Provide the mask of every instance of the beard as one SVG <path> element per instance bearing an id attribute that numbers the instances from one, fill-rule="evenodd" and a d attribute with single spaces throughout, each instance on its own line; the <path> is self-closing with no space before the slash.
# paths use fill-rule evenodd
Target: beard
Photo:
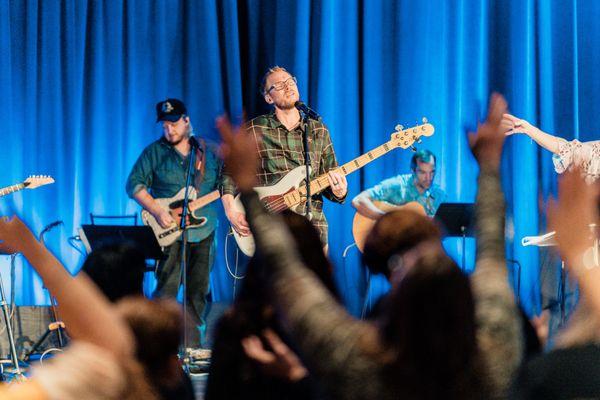
<path id="1" fill-rule="evenodd" d="M 176 138 L 172 138 L 167 135 L 165 137 L 167 141 L 171 146 L 175 146 L 179 144 L 183 141 L 189 138 L 193 133 L 193 128 L 191 122 L 189 122 L 186 130 L 182 135 L 178 135 Z"/>
<path id="2" fill-rule="evenodd" d="M 274 105 L 278 108 L 282 110 L 289 110 L 294 108 L 295 104 L 299 97 L 298 95 L 293 95 L 294 93 L 291 95 L 293 96 L 286 96 L 281 98 L 276 100 L 278 101 L 274 101 Z"/>
<path id="3" fill-rule="evenodd" d="M 171 140 L 170 138 L 167 139 L 168 143 L 172 146 L 175 146 L 182 142 L 184 139 L 184 137 L 180 137 L 180 138 L 175 140 Z"/>

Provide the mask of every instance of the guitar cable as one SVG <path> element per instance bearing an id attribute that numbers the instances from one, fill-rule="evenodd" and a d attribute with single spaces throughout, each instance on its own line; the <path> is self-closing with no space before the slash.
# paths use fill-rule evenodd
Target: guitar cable
<path id="1" fill-rule="evenodd" d="M 231 277 L 235 280 L 240 280 L 245 278 L 245 274 L 241 275 L 237 275 L 238 271 L 239 261 L 239 250 L 236 246 L 235 261 L 235 272 L 232 272 L 231 268 L 229 264 L 228 250 L 229 246 L 229 237 L 233 235 L 233 233 L 231 230 L 226 234 L 225 241 L 224 252 L 225 258 L 225 262 L 226 268 Z M 235 285 L 234 287 L 234 296 L 235 294 Z"/>

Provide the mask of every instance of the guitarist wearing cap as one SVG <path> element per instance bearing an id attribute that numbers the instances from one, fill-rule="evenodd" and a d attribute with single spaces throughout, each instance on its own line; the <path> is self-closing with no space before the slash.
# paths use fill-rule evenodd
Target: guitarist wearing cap
<path id="1" fill-rule="evenodd" d="M 185 105 L 179 99 L 169 98 L 156 104 L 157 122 L 162 124 L 162 137 L 145 148 L 134 165 L 129 175 L 126 186 L 127 194 L 142 206 L 153 218 L 157 227 L 177 229 L 181 210 L 173 207 L 169 208 L 162 206 L 160 200 L 174 197 L 184 189 L 190 157 L 195 157 L 194 164 L 193 188 L 199 197 L 217 190 L 221 182 L 220 174 L 221 163 L 214 146 L 208 144 L 200 138 L 192 136 L 192 124 Z M 205 306 L 205 297 L 209 288 L 209 274 L 213 263 L 215 248 L 215 229 L 217 225 L 217 212 L 213 202 L 190 213 L 187 234 L 187 300 L 201 332 L 203 328 L 203 314 Z M 157 286 L 154 295 L 161 297 L 176 297 L 180 284 L 180 259 L 182 239 L 179 233 L 178 239 L 164 249 L 169 258 L 160 262 L 157 271 Z M 191 332 L 192 343 L 197 340 L 199 332 Z M 192 148 L 192 140 L 196 140 L 198 144 L 197 149 Z"/>
<path id="2" fill-rule="evenodd" d="M 412 210 L 433 217 L 445 197 L 445 193 L 438 185 L 433 183 L 436 171 L 436 156 L 429 150 L 420 150 L 414 154 L 411 160 L 411 167 L 412 173 L 399 175 L 385 180 L 375 186 L 360 193 L 352 201 L 352 205 L 357 211 L 353 229 L 356 242 L 360 249 L 364 238 L 356 237 L 366 235 L 375 221 L 387 212 L 402 208 Z"/>

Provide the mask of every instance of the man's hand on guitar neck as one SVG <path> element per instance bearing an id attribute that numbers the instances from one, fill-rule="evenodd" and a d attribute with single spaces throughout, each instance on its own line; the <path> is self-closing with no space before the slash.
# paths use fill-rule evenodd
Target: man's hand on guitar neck
<path id="1" fill-rule="evenodd" d="M 339 199 L 343 198 L 347 193 L 347 182 L 346 177 L 342 174 L 333 170 L 328 172 L 327 178 L 328 178 L 331 189 L 334 195 Z"/>

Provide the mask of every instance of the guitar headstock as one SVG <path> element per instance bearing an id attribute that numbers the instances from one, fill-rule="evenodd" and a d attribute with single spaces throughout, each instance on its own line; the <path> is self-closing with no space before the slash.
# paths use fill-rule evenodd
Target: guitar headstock
<path id="1" fill-rule="evenodd" d="M 45 175 L 32 175 L 34 176 L 29 176 L 23 183 L 26 188 L 29 189 L 33 189 L 44 185 L 51 184 L 55 182 L 53 178 L 51 176 Z"/>
<path id="2" fill-rule="evenodd" d="M 423 124 L 417 125 L 410 128 L 406 129 L 401 125 L 396 126 L 396 130 L 391 136 L 391 141 L 395 146 L 400 147 L 405 149 L 413 146 L 414 142 L 421 143 L 421 137 L 426 136 L 424 137 L 432 136 L 435 130 L 434 126 L 432 124 L 428 123 L 426 118 L 423 118 Z"/>

